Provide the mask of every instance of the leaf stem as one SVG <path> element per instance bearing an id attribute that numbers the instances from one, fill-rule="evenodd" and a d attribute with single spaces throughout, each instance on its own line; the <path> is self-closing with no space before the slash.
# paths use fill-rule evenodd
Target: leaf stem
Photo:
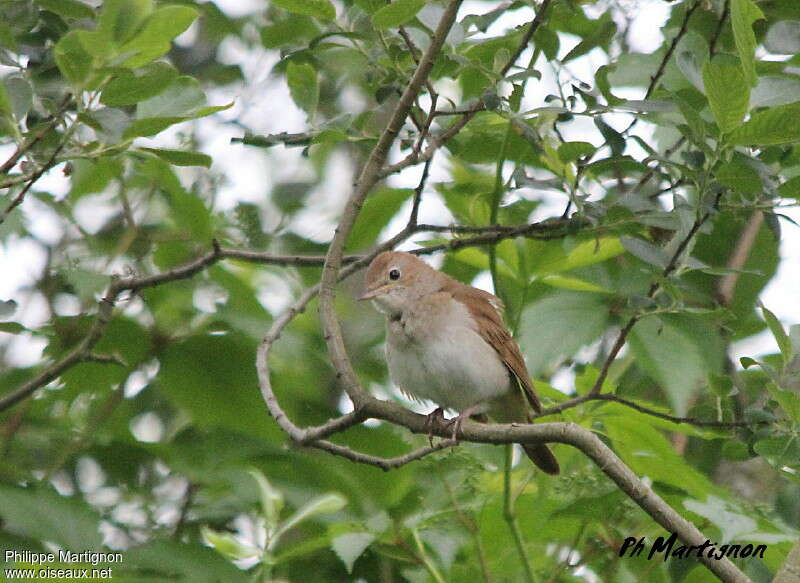
<path id="1" fill-rule="evenodd" d="M 422 541 L 416 528 L 412 528 L 413 537 L 418 550 L 419 556 L 425 567 L 437 583 L 446 583 L 446 582 L 442 575 L 438 570 L 428 555 L 425 549 Z"/>
<path id="2" fill-rule="evenodd" d="M 500 204 L 504 192 L 503 167 L 506 159 L 508 146 L 512 130 L 512 124 L 509 120 L 501 147 L 496 167 L 494 188 L 493 189 L 491 202 L 489 224 L 492 225 L 497 225 L 498 213 Z M 496 264 L 496 247 L 492 244 L 489 248 L 489 262 L 491 275 L 495 294 L 502 299 L 499 288 L 499 281 Z"/>
<path id="3" fill-rule="evenodd" d="M 514 508 L 511 492 L 511 469 L 513 453 L 513 444 L 505 444 L 505 453 L 504 482 L 504 493 L 503 516 L 509 528 L 525 572 L 525 581 L 528 583 L 534 583 L 535 579 L 528 559 L 525 550 L 522 534 L 517 523 Z"/>

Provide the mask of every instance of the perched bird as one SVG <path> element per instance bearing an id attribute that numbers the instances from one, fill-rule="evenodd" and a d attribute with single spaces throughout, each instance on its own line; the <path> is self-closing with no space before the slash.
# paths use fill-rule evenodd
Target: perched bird
<path id="1" fill-rule="evenodd" d="M 501 423 L 530 422 L 528 404 L 537 412 L 542 410 L 519 348 L 506 327 L 501 316 L 502 302 L 492 294 L 465 284 L 433 268 L 415 256 L 404 252 L 386 251 L 374 258 L 367 270 L 364 291 L 359 300 L 372 300 L 375 307 L 386 315 L 386 355 L 391 378 L 404 394 L 416 399 L 427 399 L 441 406 L 428 417 L 442 416 L 442 407 L 458 411 L 454 436 L 458 433 L 462 420 L 473 415 L 484 414 Z M 523 450 L 537 466 L 548 474 L 559 474 L 559 463 L 545 444 L 524 444 Z"/>

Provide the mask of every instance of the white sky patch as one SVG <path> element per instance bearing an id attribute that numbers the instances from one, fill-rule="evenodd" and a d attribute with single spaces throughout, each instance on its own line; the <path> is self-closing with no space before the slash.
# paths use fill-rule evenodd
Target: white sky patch
<path id="1" fill-rule="evenodd" d="M 242 66 L 246 81 L 209 91 L 209 103 L 217 105 L 235 101 L 231 109 L 193 123 L 200 143 L 198 149 L 214 158 L 214 170 L 225 178 L 216 193 L 216 210 L 231 210 L 240 200 L 264 205 L 273 186 L 282 182 L 311 179 L 313 170 L 298 148 L 272 147 L 267 155 L 262 149 L 229 142 L 244 133 L 237 119 L 260 134 L 308 131 L 306 115 L 294 105 L 284 79 L 271 73 L 280 56 L 259 46 L 249 47 L 236 38 L 227 38 L 218 48 L 221 61 Z M 14 298 L 21 304 L 12 318 L 34 329 L 42 326 L 49 316 L 43 296 L 25 291 L 40 275 L 46 258 L 44 249 L 34 241 L 9 238 L 0 247 L 0 300 Z M 289 229 L 320 243 L 329 241 L 352 181 L 352 169 L 345 157 L 333 157 L 324 183 L 313 190 L 305 200 L 306 207 L 294 217 Z M 800 323 L 800 255 L 800 229 L 784 221 L 779 272 L 762 293 L 761 299 L 786 325 Z M 627 39 L 632 52 L 653 52 L 663 41 L 662 27 L 674 5 L 659 0 L 620 0 L 623 6 L 634 11 Z M 446 157 L 440 153 L 431 169 L 431 175 L 420 210 L 420 221 L 446 225 L 454 220 L 431 185 L 449 178 Z M 60 236 L 61 226 L 53 212 L 30 196 L 18 211 L 36 237 L 49 245 Z M 112 213 L 120 211 L 111 193 L 86 197 L 76 207 L 77 220 L 91 232 L 95 232 Z M 0 343 L 9 342 L 8 358 L 14 366 L 30 366 L 40 362 L 44 341 L 25 334 L 14 336 L 0 333 Z M 541 106 L 549 93 L 558 94 L 552 69 L 542 55 L 536 66 L 543 73 L 541 82 L 531 81 L 523 103 L 526 109 Z M 595 69 L 607 61 L 603 52 L 596 50 L 567 64 L 570 72 L 577 78 L 593 85 Z M 61 165 L 45 174 L 35 188 L 52 193 L 58 201 L 65 197 L 71 184 Z M 534 11 L 526 7 L 503 14 L 487 31 L 472 38 L 494 36 L 531 19 Z M 564 193 L 536 191 L 543 200 L 534 214 L 534 221 L 562 213 L 566 200 Z M 230 17 L 242 17 L 264 9 L 263 0 L 218 0 L 217 5 Z M 774 340 L 767 332 L 733 346 L 734 352 L 753 356 L 776 350 Z M 597 134 L 591 119 L 577 116 L 571 124 L 562 124 L 562 132 L 567 140 L 584 140 Z M 154 139 L 139 140 L 145 146 L 179 147 L 180 137 L 190 126 L 180 124 Z M 422 167 L 409 169 L 387 180 L 394 187 L 416 187 Z M 459 10 L 459 19 L 468 14 L 482 14 L 492 8 L 483 2 L 466 1 Z M 279 210 L 268 203 L 261 214 L 267 229 L 275 227 L 281 219 Z M 411 207 L 410 202 L 381 234 L 388 237 L 404 225 Z M 623 128 L 634 118 L 626 114 L 607 114 L 603 118 L 614 127 Z M 206 171 L 196 169 L 176 169 L 185 184 Z M 642 98 L 642 88 L 614 89 L 623 98 Z M 268 297 L 259 297 L 271 310 L 286 304 L 275 295 Z M 567 53 L 578 40 L 562 34 L 561 56 Z M 407 251 L 426 236 L 421 234 L 400 246 Z M 637 130 L 648 139 L 650 129 L 641 121 Z M 800 209 L 790 209 L 784 212 L 800 222 Z M 178 41 L 189 42 L 196 31 L 191 28 Z M 14 150 L 13 145 L 0 148 L 3 160 Z M 455 92 L 455 84 L 444 79 L 436 85 L 449 88 Z M 74 312 L 74 306 L 63 304 L 58 308 L 66 314 Z M 526 63 L 532 53 L 527 49 L 519 62 Z M 628 153 L 641 154 L 631 140 Z M 395 145 L 391 156 L 397 160 L 402 154 Z M 357 102 L 360 96 L 343 96 L 339 98 Z M 480 279 L 476 282 L 487 290 L 492 288 Z M 427 259 L 438 266 L 442 257 Z M 523 188 L 515 195 L 529 196 Z"/>

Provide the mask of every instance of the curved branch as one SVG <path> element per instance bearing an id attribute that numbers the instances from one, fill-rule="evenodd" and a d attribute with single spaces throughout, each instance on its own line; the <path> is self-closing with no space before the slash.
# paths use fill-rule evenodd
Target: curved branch
<path id="1" fill-rule="evenodd" d="M 440 135 L 430 137 L 428 146 L 423 152 L 416 148 L 407 156 L 401 160 L 380 170 L 379 177 L 384 178 L 416 164 L 430 160 L 439 148 L 461 131 L 474 116 L 485 108 L 484 104 L 480 100 L 467 109 L 449 112 L 432 111 L 431 116 L 458 114 L 462 117 Z M 515 51 L 499 72 L 504 77 L 515 64 L 517 60 L 527 47 L 536 31 L 543 22 L 550 4 L 552 0 L 542 0 L 535 16 L 529 25 Z"/>
<path id="2" fill-rule="evenodd" d="M 332 362 L 356 410 L 366 395 L 358 380 L 347 355 L 339 323 L 334 310 L 335 286 L 341 265 L 345 243 L 366 196 L 380 178 L 380 171 L 418 93 L 427 80 L 435 59 L 444 45 L 445 39 L 455 21 L 462 0 L 450 0 L 432 37 L 430 45 L 422 56 L 412 78 L 404 90 L 388 122 L 377 143 L 372 150 L 355 184 L 328 250 L 320 284 L 320 316 Z"/>
<path id="3" fill-rule="evenodd" d="M 486 424 L 466 420 L 462 428 L 462 441 L 497 444 L 550 442 L 561 443 L 573 446 L 586 455 L 628 496 L 659 524 L 670 532 L 675 532 L 680 540 L 688 545 L 700 545 L 708 539 L 697 527 L 678 513 L 638 477 L 602 440 L 589 430 L 574 423 L 565 422 L 517 425 L 513 424 Z M 427 434 L 431 431 L 441 437 L 450 437 L 451 429 L 443 425 L 429 426 L 425 417 L 393 403 L 369 397 L 362 403 L 362 410 L 366 415 L 401 425 L 418 434 Z M 734 583 L 746 583 L 750 581 L 733 563 L 726 559 L 718 560 L 704 556 L 698 559 L 723 581 Z"/>

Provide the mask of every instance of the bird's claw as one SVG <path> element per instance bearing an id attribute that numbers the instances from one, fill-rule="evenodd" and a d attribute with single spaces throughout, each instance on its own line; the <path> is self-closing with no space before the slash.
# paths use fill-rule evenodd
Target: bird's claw
<path id="1" fill-rule="evenodd" d="M 427 434 L 430 446 L 433 447 L 433 434 L 434 424 L 443 420 L 444 420 L 444 411 L 442 407 L 437 407 L 436 409 L 427 415 L 425 420 L 424 427 L 427 432 Z"/>
<path id="2" fill-rule="evenodd" d="M 479 406 L 474 406 L 468 408 L 460 413 L 455 417 L 446 421 L 444 425 L 448 426 L 453 425 L 452 439 L 456 445 L 459 443 L 460 435 L 462 431 L 462 427 L 464 420 L 469 418 L 479 412 L 480 408 Z"/>

